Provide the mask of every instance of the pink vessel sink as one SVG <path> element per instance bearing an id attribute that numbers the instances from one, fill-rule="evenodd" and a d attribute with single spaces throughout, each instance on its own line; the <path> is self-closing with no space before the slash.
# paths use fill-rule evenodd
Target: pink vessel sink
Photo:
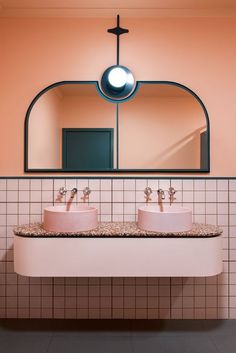
<path id="1" fill-rule="evenodd" d="M 180 232 L 187 231 L 191 230 L 192 226 L 192 210 L 183 207 L 169 206 L 163 206 L 163 212 L 160 211 L 159 205 L 148 205 L 138 208 L 138 227 L 143 230 L 159 232 Z"/>
<path id="2" fill-rule="evenodd" d="M 46 231 L 55 232 L 71 232 L 86 231 L 94 229 L 98 226 L 97 208 L 88 206 L 87 205 L 71 206 L 69 210 L 70 211 L 66 210 L 66 206 L 65 205 L 61 206 L 51 206 L 44 209 L 44 222 L 43 227 Z"/>

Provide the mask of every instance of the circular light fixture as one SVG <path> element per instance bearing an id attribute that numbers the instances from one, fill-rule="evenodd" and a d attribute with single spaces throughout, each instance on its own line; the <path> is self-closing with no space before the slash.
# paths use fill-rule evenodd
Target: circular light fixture
<path id="1" fill-rule="evenodd" d="M 135 82 L 134 77 L 131 71 L 127 68 L 123 66 L 119 65 L 115 65 L 106 69 L 102 76 L 101 83 L 101 87 L 102 91 L 108 98 L 116 100 L 121 100 L 126 98 L 130 96 L 132 93 L 134 89 L 134 84 Z"/>

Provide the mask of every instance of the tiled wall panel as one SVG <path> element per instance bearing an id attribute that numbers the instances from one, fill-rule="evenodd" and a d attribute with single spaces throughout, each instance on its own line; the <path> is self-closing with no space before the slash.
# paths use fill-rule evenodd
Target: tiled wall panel
<path id="1" fill-rule="evenodd" d="M 0 318 L 56 318 L 145 319 L 169 318 L 174 319 L 201 319 L 236 318 L 236 180 L 230 179 L 90 179 L 10 179 L 0 179 Z M 144 187 L 149 186 L 153 189 L 152 202 L 157 202 L 157 189 L 161 188 L 167 192 L 170 185 L 175 187 L 177 191 L 175 203 L 184 205 L 192 209 L 195 222 L 208 223 L 218 225 L 223 229 L 223 248 L 224 272 L 218 276 L 203 278 L 31 278 L 20 276 L 14 273 L 13 266 L 13 234 L 12 230 L 16 225 L 42 221 L 42 210 L 47 206 L 57 202 L 59 187 L 64 186 L 69 190 L 75 187 L 79 189 L 75 202 L 81 202 L 82 191 L 84 187 L 89 186 L 92 191 L 89 204 L 95 205 L 99 211 L 99 221 L 135 221 L 138 207 L 144 203 Z M 68 191 L 66 199 L 70 196 Z"/>

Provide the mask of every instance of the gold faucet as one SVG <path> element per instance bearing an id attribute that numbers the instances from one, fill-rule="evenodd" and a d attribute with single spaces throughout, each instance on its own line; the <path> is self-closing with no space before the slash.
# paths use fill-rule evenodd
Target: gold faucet
<path id="1" fill-rule="evenodd" d="M 170 187 L 168 191 L 169 197 L 170 207 L 174 201 L 175 199 L 176 201 L 176 199 L 175 195 L 176 191 L 173 187 Z"/>
<path id="2" fill-rule="evenodd" d="M 163 190 L 162 189 L 158 189 L 157 191 L 158 197 L 158 204 L 160 207 L 160 212 L 163 212 L 164 211 L 163 206 L 163 201 L 165 198 L 165 194 Z"/>

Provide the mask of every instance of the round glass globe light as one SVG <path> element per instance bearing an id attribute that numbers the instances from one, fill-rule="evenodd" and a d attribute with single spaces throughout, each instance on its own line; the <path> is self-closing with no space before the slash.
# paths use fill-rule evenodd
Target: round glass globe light
<path id="1" fill-rule="evenodd" d="M 111 86 L 118 88 L 124 87 L 127 82 L 128 78 L 128 76 L 126 72 L 123 68 L 119 67 L 114 67 L 110 72 L 108 76 L 108 80 Z"/>

